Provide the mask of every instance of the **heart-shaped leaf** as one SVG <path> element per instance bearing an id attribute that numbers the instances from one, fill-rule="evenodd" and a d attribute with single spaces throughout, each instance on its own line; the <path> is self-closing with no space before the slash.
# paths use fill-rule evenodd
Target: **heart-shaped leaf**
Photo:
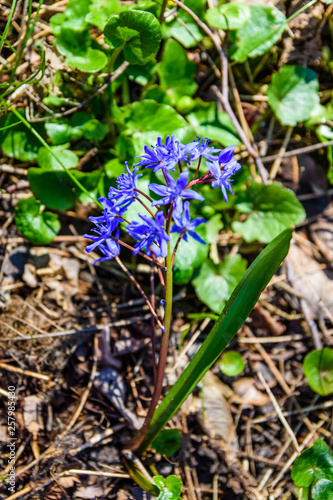
<path id="1" fill-rule="evenodd" d="M 318 93 L 319 87 L 319 83 L 315 72 L 307 68 L 299 66 L 284 66 L 278 73 L 272 76 L 272 81 L 267 90 L 268 101 L 282 125 L 294 126 L 299 122 L 306 120 L 310 117 L 313 110 L 320 102 Z"/>
<path id="2" fill-rule="evenodd" d="M 236 221 L 232 223 L 232 228 L 234 232 L 241 233 L 246 242 L 258 241 L 266 243 L 278 234 L 285 228 L 299 223 L 305 219 L 305 211 L 293 192 L 276 183 L 275 184 L 265 185 L 254 182 L 249 187 L 237 194 L 236 206 L 241 212 L 250 214 L 248 218 L 243 222 Z"/>
<path id="3" fill-rule="evenodd" d="M 192 281 L 196 294 L 200 300 L 215 312 L 220 313 L 228 299 L 246 270 L 247 264 L 246 260 L 238 254 L 232 257 L 227 256 L 225 260 L 217 266 L 212 261 L 208 260 L 205 261 L 200 268 L 198 276 Z"/>
<path id="4" fill-rule="evenodd" d="M 323 396 L 333 393 L 333 349 L 325 348 L 321 350 L 316 350 L 307 355 L 304 361 L 304 372 L 313 391 Z"/>
<path id="5" fill-rule="evenodd" d="M 234 39 L 235 43 L 230 50 L 231 58 L 238 62 L 245 62 L 248 57 L 252 58 L 267 53 L 279 39 L 284 31 L 287 27 L 287 20 L 283 13 L 275 7 L 266 5 L 250 5 L 250 17 L 243 27 L 235 31 Z"/>
<path id="6" fill-rule="evenodd" d="M 319 439 L 314 442 L 312 446 L 306 450 L 295 460 L 291 474 L 291 476 L 296 486 L 301 487 L 309 487 L 314 480 L 324 479 L 333 480 L 333 455 L 327 444 L 323 440 Z"/>
<path id="7" fill-rule="evenodd" d="M 105 42 L 109 44 L 112 48 L 123 47 L 124 58 L 130 63 L 135 64 L 145 64 L 156 56 L 159 49 L 161 38 L 161 31 L 159 22 L 154 15 L 149 12 L 134 10 L 128 10 L 116 15 L 111 16 L 106 25 L 104 30 Z"/>
<path id="8" fill-rule="evenodd" d="M 160 490 L 160 493 L 157 500 L 179 500 L 181 492 L 182 484 L 181 479 L 174 475 L 171 475 L 166 478 L 162 476 L 154 476 L 153 480 Z"/>
<path id="9" fill-rule="evenodd" d="M 41 245 L 46 244 L 52 241 L 60 230 L 61 226 L 57 215 L 50 212 L 44 212 L 41 208 L 41 203 L 32 196 L 28 198 L 19 200 L 15 208 L 15 222 L 18 229 L 26 239 L 35 245 Z"/>

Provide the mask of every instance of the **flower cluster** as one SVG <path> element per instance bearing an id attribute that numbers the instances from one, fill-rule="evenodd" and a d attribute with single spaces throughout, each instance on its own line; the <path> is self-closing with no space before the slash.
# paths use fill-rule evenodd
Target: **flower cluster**
<path id="1" fill-rule="evenodd" d="M 103 207 L 103 215 L 89 218 L 95 224 L 94 235 L 84 235 L 94 242 L 85 248 L 89 252 L 99 247 L 104 256 L 97 261 L 108 260 L 118 256 L 120 252 L 119 234 L 119 225 L 124 222 L 127 234 L 136 242 L 132 247 L 126 243 L 125 246 L 132 248 L 133 254 L 144 252 L 154 262 L 159 257 L 165 258 L 169 251 L 170 233 L 179 233 L 179 238 L 188 241 L 187 235 L 204 244 L 204 240 L 195 232 L 198 225 L 207 222 L 201 218 L 190 219 L 190 200 L 203 201 L 202 195 L 190 188 L 202 183 L 211 183 L 212 187 L 220 187 L 226 202 L 228 190 L 232 194 L 232 177 L 241 167 L 233 156 L 235 147 L 231 146 L 221 150 L 209 146 L 210 139 L 199 139 L 186 145 L 179 143 L 173 134 L 163 143 L 159 137 L 155 146 L 145 146 L 145 152 L 131 172 L 127 162 L 125 163 L 126 173 L 122 173 L 117 179 L 116 188 L 111 187 L 107 198 L 98 199 Z M 149 189 L 158 199 L 153 200 L 148 194 L 141 191 L 138 186 L 138 179 L 143 175 L 138 173 L 139 167 L 145 167 L 163 175 L 164 183 L 149 183 Z M 133 202 L 141 204 L 144 213 L 139 213 L 140 220 L 128 221 L 122 216 Z M 203 158 L 208 171 L 202 176 L 197 178 Z M 189 167 L 193 161 L 198 163 L 195 173 L 191 180 Z"/>

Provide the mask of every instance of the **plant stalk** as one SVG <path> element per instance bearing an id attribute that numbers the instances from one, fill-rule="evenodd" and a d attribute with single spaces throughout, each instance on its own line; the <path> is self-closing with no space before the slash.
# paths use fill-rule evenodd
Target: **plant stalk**
<path id="1" fill-rule="evenodd" d="M 155 387 L 150 405 L 143 425 L 136 437 L 126 446 L 126 450 L 130 450 L 138 456 L 144 452 L 146 448 L 141 446 L 146 434 L 158 403 L 162 391 L 168 348 L 171 325 L 172 311 L 173 287 L 173 278 L 171 262 L 171 248 L 170 241 L 168 241 L 168 253 L 166 259 L 166 288 L 165 299 L 166 303 L 165 308 L 164 324 L 165 332 L 162 332 L 157 378 Z M 168 235 L 170 231 L 168 230 Z"/>

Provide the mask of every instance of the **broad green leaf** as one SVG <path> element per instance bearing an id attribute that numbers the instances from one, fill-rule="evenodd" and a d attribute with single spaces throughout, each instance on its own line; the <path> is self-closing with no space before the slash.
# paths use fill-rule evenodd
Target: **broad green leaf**
<path id="1" fill-rule="evenodd" d="M 21 123 L 17 124 L 18 121 L 16 117 L 11 114 L 7 114 L 1 118 L 0 123 L 0 134 L 0 147 L 3 154 L 11 158 L 15 158 L 23 162 L 35 160 L 37 156 L 38 150 L 40 145 L 36 138 L 29 132 L 26 129 Z"/>
<path id="2" fill-rule="evenodd" d="M 235 376 L 240 374 L 244 370 L 245 366 L 244 360 L 239 352 L 235 351 L 226 351 L 222 356 L 220 363 L 220 369 L 222 373 L 228 376 Z"/>
<path id="3" fill-rule="evenodd" d="M 201 243 L 188 236 L 188 242 L 182 239 L 178 247 L 175 257 L 173 271 L 175 284 L 179 285 L 188 284 L 193 275 L 194 269 L 201 265 L 207 258 L 209 250 L 209 246 Z M 173 249 L 180 235 L 176 233 L 172 233 L 171 238 L 171 245 Z"/>
<path id="4" fill-rule="evenodd" d="M 38 152 L 37 158 L 37 162 L 40 167 L 46 169 L 58 170 L 62 171 L 64 169 L 61 165 L 50 152 L 46 147 L 41 147 Z M 78 158 L 74 152 L 70 150 L 64 148 L 60 146 L 51 146 L 51 150 L 56 154 L 58 159 L 64 164 L 66 168 L 70 169 L 76 167 L 78 163 Z"/>
<path id="5" fill-rule="evenodd" d="M 161 431 L 152 444 L 152 448 L 156 450 L 157 453 L 164 455 L 167 457 L 169 457 L 179 449 L 180 445 L 180 433 L 178 429 L 174 428 L 175 429 L 165 429 Z"/>
<path id="6" fill-rule="evenodd" d="M 143 99 L 148 100 L 154 100 L 159 103 L 170 105 L 171 105 L 171 101 L 165 90 L 164 90 L 158 85 L 153 85 L 147 89 L 143 94 Z"/>
<path id="7" fill-rule="evenodd" d="M 333 500 L 333 481 L 331 481 L 327 479 L 321 479 L 317 481 L 316 481 L 311 489 L 311 495 L 313 500 Z"/>
<path id="8" fill-rule="evenodd" d="M 65 14 L 57 14 L 51 18 L 50 22 L 52 30 L 55 36 L 54 43 L 56 45 L 60 52 L 67 56 L 84 56 L 91 44 L 91 40 L 87 25 L 80 20 L 72 19 L 74 20 L 66 20 Z"/>
<path id="9" fill-rule="evenodd" d="M 319 103 L 319 97 L 318 93 L 319 87 L 319 83 L 315 72 L 307 68 L 299 66 L 283 66 L 279 73 L 272 75 L 272 81 L 267 90 L 268 101 L 274 112 L 282 125 L 294 126 L 299 122 L 306 120 L 310 117 L 313 110 Z"/>
<path id="10" fill-rule="evenodd" d="M 89 140 L 93 140 L 98 142 L 103 140 L 109 128 L 108 124 L 99 122 L 100 121 L 85 113 L 76 113 L 71 117 L 70 121 L 66 120 L 51 121 L 46 123 L 45 126 L 47 133 L 50 138 L 52 143 L 56 145 L 59 145 L 72 140 L 77 140 L 83 137 Z"/>
<path id="11" fill-rule="evenodd" d="M 45 205 L 52 209 L 59 210 L 66 210 L 75 204 L 76 200 L 82 193 L 74 183 L 68 176 L 65 171 L 59 171 L 36 168 L 29 168 L 28 173 L 28 178 L 31 189 L 37 198 Z M 93 192 L 97 186 L 102 172 L 98 170 L 88 173 L 80 172 L 81 171 L 71 170 L 72 173 L 76 178 L 89 192 Z"/>
<path id="12" fill-rule="evenodd" d="M 179 500 L 181 492 L 182 486 L 181 479 L 174 475 L 171 475 L 166 478 L 162 476 L 154 476 L 153 480 L 160 490 L 160 493 L 157 500 Z"/>
<path id="13" fill-rule="evenodd" d="M 304 373 L 308 380 L 309 384 L 313 391 L 323 396 L 333 393 L 333 350 L 329 348 L 325 348 L 321 350 L 316 350 L 307 355 L 304 361 Z"/>
<path id="14" fill-rule="evenodd" d="M 197 43 L 201 41 L 203 37 L 203 33 L 198 27 L 198 26 L 189 14 L 179 7 L 177 14 L 177 18 L 169 22 L 163 23 L 164 37 L 167 38 L 172 37 L 182 44 L 186 48 L 197 46 Z M 184 4 L 188 7 L 201 19 L 203 19 L 206 4 L 206 0 L 185 0 Z"/>
<path id="15" fill-rule="evenodd" d="M 155 411 L 150 425 L 143 441 L 137 453 L 143 453 L 160 431 L 180 407 L 206 373 L 212 366 L 246 320 L 264 288 L 269 282 L 288 252 L 292 233 L 292 229 L 287 229 L 272 241 L 261 253 L 250 266 L 238 284 L 218 320 L 192 360 Z"/>
<path id="16" fill-rule="evenodd" d="M 136 64 L 144 64 L 153 59 L 158 52 L 161 39 L 161 31 L 159 22 L 154 15 L 149 12 L 134 10 L 128 10 L 116 15 L 111 16 L 106 25 L 104 30 L 105 42 L 109 44 L 112 48 L 123 47 L 123 51 L 125 58 L 129 63 Z"/>
<path id="17" fill-rule="evenodd" d="M 236 221 L 232 223 L 232 228 L 234 232 L 241 233 L 246 242 L 258 241 L 267 243 L 284 229 L 292 225 L 296 225 L 303 221 L 305 217 L 305 212 L 302 206 L 292 191 L 276 183 L 275 184 L 265 185 L 253 182 L 249 187 L 239 193 L 236 202 L 236 207 L 241 211 L 249 214 L 248 218 L 243 222 Z"/>
<path id="18" fill-rule="evenodd" d="M 232 257 L 227 256 L 223 262 L 218 265 L 209 260 L 205 261 L 200 268 L 199 273 L 192 282 L 196 293 L 201 302 L 207 305 L 213 312 L 221 313 L 225 303 L 228 299 L 246 270 L 247 264 L 246 260 L 238 254 Z"/>
<path id="19" fill-rule="evenodd" d="M 54 121 L 54 122 L 50 121 L 45 123 L 45 128 L 48 136 L 51 140 L 52 144 L 56 145 L 60 145 L 69 141 L 74 140 L 80 139 L 82 136 L 82 132 L 79 130 L 73 127 L 67 122 Z"/>
<path id="20" fill-rule="evenodd" d="M 161 137 L 164 141 L 168 135 L 173 134 L 179 139 L 181 139 L 187 124 L 183 117 L 176 112 L 173 108 L 167 105 L 158 103 L 153 100 L 143 100 L 124 106 L 120 109 L 123 114 L 124 120 L 127 128 L 122 134 L 131 138 L 135 151 L 135 155 L 139 155 L 143 153 L 145 145 L 150 145 L 156 143 L 157 137 Z"/>
<path id="21" fill-rule="evenodd" d="M 248 5 L 241 2 L 233 2 L 224 4 L 214 8 L 208 9 L 205 15 L 205 19 L 209 25 L 218 28 L 225 30 L 235 30 L 243 27 L 248 21 L 250 17 L 250 8 Z"/>
<path id="22" fill-rule="evenodd" d="M 100 50 L 89 47 L 85 53 L 80 55 L 70 55 L 66 61 L 69 66 L 76 68 L 83 72 L 94 73 L 99 71 L 103 69 L 107 63 L 108 59 L 105 53 Z"/>
<path id="23" fill-rule="evenodd" d="M 327 444 L 322 439 L 317 439 L 310 448 L 301 453 L 301 455 L 295 460 L 291 474 L 291 477 L 297 487 L 309 487 L 315 480 L 324 479 L 333 480 L 333 455 Z"/>
<path id="24" fill-rule="evenodd" d="M 233 145 L 241 145 L 241 142 L 233 125 L 227 113 L 222 111 L 217 111 L 216 102 L 206 103 L 197 99 L 195 99 L 196 105 L 193 111 L 187 115 L 187 119 L 195 131 L 195 134 L 202 137 L 207 137 L 225 147 Z"/>
<path id="25" fill-rule="evenodd" d="M 85 18 L 86 22 L 90 23 L 98 27 L 103 30 L 107 22 L 111 15 L 118 14 L 123 8 L 119 1 L 120 0 L 93 0 L 89 8 L 89 12 Z"/>
<path id="26" fill-rule="evenodd" d="M 192 96 L 196 91 L 198 86 L 194 80 L 195 70 L 195 64 L 188 60 L 187 53 L 181 46 L 179 43 L 171 39 L 166 42 L 162 57 L 162 61 L 158 66 L 158 73 L 160 77 L 161 87 L 166 90 L 168 94 L 175 103 L 180 98 L 187 95 Z"/>
<path id="27" fill-rule="evenodd" d="M 15 222 L 18 229 L 26 239 L 35 245 L 41 245 L 46 244 L 52 241 L 60 230 L 61 226 L 57 215 L 50 212 L 44 212 L 41 207 L 41 203 L 32 196 L 28 198 L 19 200 L 15 208 Z"/>
<path id="28" fill-rule="evenodd" d="M 245 62 L 248 57 L 252 58 L 264 54 L 270 50 L 280 38 L 287 26 L 287 20 L 283 13 L 275 7 L 266 5 L 250 5 L 250 16 L 246 24 L 242 28 L 235 30 L 234 43 L 230 50 L 231 58 L 238 62 Z"/>

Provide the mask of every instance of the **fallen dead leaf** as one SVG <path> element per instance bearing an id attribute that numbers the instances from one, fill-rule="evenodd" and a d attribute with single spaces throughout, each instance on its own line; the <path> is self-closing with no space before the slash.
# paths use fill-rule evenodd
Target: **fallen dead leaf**
<path id="1" fill-rule="evenodd" d="M 265 394 L 258 390 L 255 384 L 255 379 L 248 377 L 244 377 L 237 380 L 233 383 L 233 388 L 237 395 L 240 397 L 242 404 L 248 404 L 256 406 L 263 406 L 269 402 L 269 397 Z"/>

